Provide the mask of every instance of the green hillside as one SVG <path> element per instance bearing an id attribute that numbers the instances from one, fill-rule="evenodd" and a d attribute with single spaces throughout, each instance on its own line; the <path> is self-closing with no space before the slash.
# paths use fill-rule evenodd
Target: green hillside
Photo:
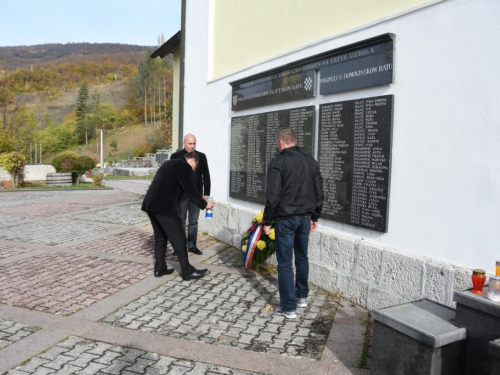
<path id="1" fill-rule="evenodd" d="M 82 145 L 82 155 L 92 156 L 99 163 L 99 131 L 104 128 L 104 157 L 106 162 L 115 162 L 171 146 L 172 59 L 150 59 L 151 48 L 139 46 L 81 43 L 77 44 L 10 47 L 0 47 L 0 154 L 18 151 L 29 160 L 30 148 L 42 144 L 42 160 L 46 162 L 65 150 L 78 151 L 78 147 Z M 110 143 L 116 143 L 118 147 L 111 147 Z"/>

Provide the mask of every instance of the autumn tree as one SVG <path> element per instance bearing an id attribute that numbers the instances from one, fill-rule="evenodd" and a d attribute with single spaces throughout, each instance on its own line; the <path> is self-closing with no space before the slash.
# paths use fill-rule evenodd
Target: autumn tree
<path id="1" fill-rule="evenodd" d="M 5 80 L 0 82 L 0 109 L 2 112 L 2 128 L 5 129 L 7 125 L 7 106 L 13 103 L 14 96 L 13 95 L 12 91 L 8 88 L 8 84 Z"/>
<path id="2" fill-rule="evenodd" d="M 88 84 L 84 81 L 80 87 L 77 99 L 76 106 L 76 130 L 75 134 L 77 142 L 81 144 L 81 143 L 85 142 L 88 147 L 89 134 L 88 133 L 88 125 L 86 120 L 88 112 L 88 102 L 89 95 Z"/>
<path id="3" fill-rule="evenodd" d="M 161 125 L 161 122 L 166 120 L 171 110 L 172 73 L 171 63 L 169 59 L 165 59 L 157 58 L 153 59 L 149 57 L 150 50 L 148 54 L 139 66 L 134 85 L 136 103 L 142 107 L 144 123 L 145 127 L 148 128 L 148 123 L 154 125 Z"/>

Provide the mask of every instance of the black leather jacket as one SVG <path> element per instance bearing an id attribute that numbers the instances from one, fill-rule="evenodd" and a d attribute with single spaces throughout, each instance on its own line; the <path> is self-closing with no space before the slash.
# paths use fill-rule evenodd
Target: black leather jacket
<path id="1" fill-rule="evenodd" d="M 271 162 L 268 169 L 266 195 L 266 201 L 264 213 L 264 222 L 268 224 L 273 220 L 277 220 L 292 216 L 311 216 L 312 221 L 317 221 L 321 214 L 324 199 L 323 188 L 323 182 L 318 163 L 313 157 L 300 151 L 299 147 L 294 146 L 283 149 Z"/>

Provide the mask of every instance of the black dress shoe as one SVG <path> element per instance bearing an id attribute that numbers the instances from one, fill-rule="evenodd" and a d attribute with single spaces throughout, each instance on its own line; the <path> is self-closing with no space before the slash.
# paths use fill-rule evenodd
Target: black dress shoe
<path id="1" fill-rule="evenodd" d="M 160 277 L 164 275 L 169 275 L 173 273 L 174 272 L 174 268 L 168 269 L 168 268 L 158 272 L 155 271 L 154 274 L 155 277 Z"/>
<path id="2" fill-rule="evenodd" d="M 194 254 L 199 255 L 203 255 L 203 252 L 200 250 L 195 246 L 196 247 L 192 247 L 188 249 L 188 251 Z"/>
<path id="3" fill-rule="evenodd" d="M 192 280 L 202 278 L 208 271 L 208 269 L 204 269 L 200 270 L 197 270 L 190 274 L 186 276 L 183 276 L 183 280 Z"/>

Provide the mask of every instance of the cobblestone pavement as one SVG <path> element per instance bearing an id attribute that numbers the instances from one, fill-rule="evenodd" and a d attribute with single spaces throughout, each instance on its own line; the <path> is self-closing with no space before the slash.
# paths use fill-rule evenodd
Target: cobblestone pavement
<path id="1" fill-rule="evenodd" d="M 147 227 L 129 230 L 125 232 L 104 237 L 99 239 L 78 244 L 74 248 L 82 250 L 108 252 L 118 254 L 132 256 L 146 257 L 151 258 L 154 252 L 154 240 L 152 227 Z M 198 234 L 197 244 L 200 249 L 207 248 L 216 243 L 217 241 L 206 235 Z M 167 260 L 173 260 L 173 249 L 169 241 L 167 247 Z M 1 255 L 1 247 L 0 249 L 0 257 Z"/>
<path id="2" fill-rule="evenodd" d="M 156 279 L 152 273 L 152 255 L 154 241 L 150 222 L 141 211 L 139 195 L 119 190 L 0 192 L 0 374 L 245 374 L 344 374 L 367 375 L 368 371 L 357 368 L 362 351 L 365 329 L 360 323 L 360 317 L 367 316 L 367 311 L 347 303 L 341 305 L 325 291 L 312 286 L 308 306 L 297 311 L 298 319 L 290 320 L 273 313 L 273 306 L 279 302 L 275 275 L 261 276 L 242 267 L 239 251 L 200 233 L 197 244 L 204 254 L 188 256 L 196 268 L 209 268 L 210 272 L 201 280 L 185 281 L 176 273 Z M 179 267 L 169 245 L 167 259 L 178 271 Z"/>
<path id="3" fill-rule="evenodd" d="M 57 215 L 71 213 L 89 209 L 94 207 L 86 205 L 81 205 L 69 204 L 60 202 L 40 203 L 35 207 L 30 203 L 19 205 L 17 205 L 14 213 L 12 213 L 12 209 L 9 207 L 0 208 L 0 215 L 6 215 L 8 214 L 28 218 L 38 218 Z"/>
<path id="4" fill-rule="evenodd" d="M 195 283 L 185 282 L 179 276 L 107 317 L 102 321 L 130 329 L 134 329 L 213 344 L 236 347 L 246 350 L 320 359 L 332 323 L 335 306 L 328 294 L 316 288 L 311 288 L 308 307 L 297 311 L 298 319 L 288 321 L 283 316 L 272 313 L 272 308 L 279 300 L 276 281 L 258 277 L 247 277 L 235 274 L 221 273 L 212 273 Z"/>
<path id="5" fill-rule="evenodd" d="M 244 268 L 243 262 L 243 258 L 240 251 L 231 247 L 222 250 L 218 252 L 207 260 L 203 261 L 203 263 L 215 265 L 224 265 L 229 267 L 240 268 Z"/>
<path id="6" fill-rule="evenodd" d="M 0 349 L 5 347 L 26 337 L 39 330 L 39 328 L 1 319 L 0 320 Z"/>
<path id="7" fill-rule="evenodd" d="M 25 220 L 25 218 L 19 217 L 14 217 L 11 215 L 3 215 L 5 216 L 0 216 L 0 226 L 6 225 L 7 224 L 11 224 Z"/>
<path id="8" fill-rule="evenodd" d="M 42 374 L 113 374 L 133 375 L 142 374 L 200 374 L 214 375 L 218 374 L 231 375 L 251 375 L 257 373 L 204 363 L 175 358 L 126 347 L 107 344 L 74 336 L 55 345 L 45 352 L 33 357 L 27 364 L 17 367 L 7 373 L 11 375 Z"/>
<path id="9" fill-rule="evenodd" d="M 30 251 L 30 249 L 18 247 L 17 246 L 5 245 L 0 244 L 0 259 L 6 258 L 19 254 Z"/>
<path id="10" fill-rule="evenodd" d="M 69 222 L 61 220 L 51 220 L 49 221 L 40 221 L 23 224 L 14 225 L 9 227 L 0 228 L 0 239 L 4 239 L 12 241 L 19 241 L 28 242 L 36 244 L 55 245 L 76 240 L 94 234 L 108 231 L 112 229 L 106 226 L 102 226 L 94 224 L 86 223 Z"/>
<path id="11" fill-rule="evenodd" d="M 135 224 L 146 221 L 149 221 L 147 214 L 142 211 L 140 202 L 126 205 L 97 211 L 76 214 L 66 217 L 69 219 L 75 219 L 96 222 L 120 224 Z"/>
<path id="12" fill-rule="evenodd" d="M 81 255 L 49 253 L 6 265 L 0 267 L 0 301 L 6 304 L 28 308 L 46 312 L 67 315 L 98 301 L 150 275 L 152 270 L 150 265 L 94 257 Z"/>

